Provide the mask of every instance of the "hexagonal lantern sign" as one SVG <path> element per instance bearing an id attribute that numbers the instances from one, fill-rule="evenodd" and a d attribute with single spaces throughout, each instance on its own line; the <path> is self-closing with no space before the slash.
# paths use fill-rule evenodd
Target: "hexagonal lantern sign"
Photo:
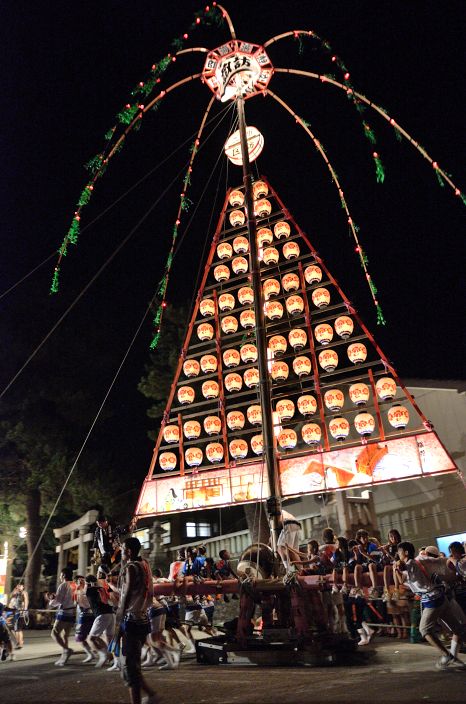
<path id="1" fill-rule="evenodd" d="M 236 98 L 238 93 L 245 98 L 252 97 L 264 91 L 267 87 L 273 74 L 273 67 L 267 54 L 262 46 L 238 40 L 232 40 L 208 53 L 202 74 L 202 81 L 206 83 L 219 100 L 223 102 Z"/>

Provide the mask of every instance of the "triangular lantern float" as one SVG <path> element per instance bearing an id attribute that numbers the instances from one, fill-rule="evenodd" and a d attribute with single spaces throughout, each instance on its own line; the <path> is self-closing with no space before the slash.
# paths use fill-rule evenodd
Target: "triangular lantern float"
<path id="1" fill-rule="evenodd" d="M 262 296 L 265 312 L 275 449 L 278 467 L 279 492 L 283 498 L 433 475 L 457 469 L 429 423 L 325 265 L 270 183 L 263 177 L 253 185 L 262 290 L 254 293 L 251 281 L 244 187 L 229 190 L 218 222 L 147 477 L 143 485 L 136 510 L 137 517 L 254 502 L 267 498 L 270 494 L 262 453 L 261 413 L 255 332 L 254 295 Z"/>

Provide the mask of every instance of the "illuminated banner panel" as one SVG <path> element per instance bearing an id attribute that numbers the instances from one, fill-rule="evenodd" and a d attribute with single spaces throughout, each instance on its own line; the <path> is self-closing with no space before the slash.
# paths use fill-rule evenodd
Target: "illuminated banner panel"
<path id="1" fill-rule="evenodd" d="M 456 466 L 446 452 L 435 433 L 426 433 L 418 435 L 355 447 L 349 447 L 325 453 L 317 452 L 296 458 L 281 460 L 279 464 L 282 495 L 288 496 L 334 490 L 394 481 L 456 470 Z"/>
<path id="2" fill-rule="evenodd" d="M 138 516 L 163 514 L 205 508 L 245 503 L 251 501 L 256 501 L 269 495 L 267 476 L 263 463 L 255 463 L 219 469 L 214 469 L 184 476 L 174 475 L 167 475 L 149 480 L 144 483 L 136 512 Z"/>

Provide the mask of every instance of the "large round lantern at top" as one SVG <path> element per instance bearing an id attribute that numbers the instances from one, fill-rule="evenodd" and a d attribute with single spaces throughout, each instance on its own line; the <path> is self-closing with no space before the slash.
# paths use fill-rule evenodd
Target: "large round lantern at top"
<path id="1" fill-rule="evenodd" d="M 259 385 L 260 379 L 259 372 L 257 368 L 252 367 L 248 369 L 244 372 L 244 381 L 247 387 L 251 389 L 256 387 Z"/>
<path id="2" fill-rule="evenodd" d="M 245 213 L 241 210 L 235 210 L 230 213 L 229 218 L 230 222 L 233 227 L 238 227 L 243 225 L 245 221 Z"/>
<path id="3" fill-rule="evenodd" d="M 225 387 L 229 393 L 237 392 L 241 390 L 243 381 L 241 376 L 236 373 L 230 373 L 225 376 L 224 384 L 225 382 Z"/>
<path id="4" fill-rule="evenodd" d="M 272 231 L 268 228 L 264 227 L 257 230 L 257 242 L 258 248 L 262 248 L 266 245 L 271 244 L 273 240 L 273 236 Z"/>
<path id="5" fill-rule="evenodd" d="M 254 405 L 249 406 L 247 410 L 247 416 L 248 420 L 251 425 L 261 425 L 262 421 L 262 415 L 261 406 L 257 404 L 252 404 Z"/>
<path id="6" fill-rule="evenodd" d="M 267 184 L 263 181 L 259 180 L 254 182 L 252 187 L 253 195 L 254 200 L 264 197 L 268 195 L 269 191 Z"/>
<path id="7" fill-rule="evenodd" d="M 246 440 L 236 438 L 229 443 L 229 452 L 231 456 L 235 459 L 242 459 L 246 457 L 248 452 L 248 446 Z"/>
<path id="8" fill-rule="evenodd" d="M 404 429 L 407 425 L 409 421 L 409 413 L 408 409 L 404 406 L 400 404 L 396 404 L 390 408 L 387 414 L 388 420 L 391 426 L 397 429 Z"/>
<path id="9" fill-rule="evenodd" d="M 251 305 L 254 300 L 254 293 L 252 288 L 248 286 L 244 286 L 239 289 L 237 294 L 239 303 L 242 305 Z"/>
<path id="10" fill-rule="evenodd" d="M 204 382 L 203 383 L 201 389 L 203 395 L 205 399 L 211 399 L 218 398 L 219 394 L 219 386 L 217 382 L 213 380 L 209 380 Z"/>
<path id="11" fill-rule="evenodd" d="M 178 425 L 166 425 L 163 431 L 163 437 L 165 441 L 170 444 L 179 442 L 180 434 Z"/>
<path id="12" fill-rule="evenodd" d="M 195 392 L 193 387 L 189 386 L 182 386 L 178 389 L 177 396 L 178 400 L 181 405 L 188 405 L 194 402 L 195 398 Z"/>
<path id="13" fill-rule="evenodd" d="M 240 430 L 244 428 L 245 422 L 245 416 L 241 411 L 237 410 L 233 410 L 228 413 L 226 419 L 227 425 L 230 430 Z"/>
<path id="14" fill-rule="evenodd" d="M 337 318 L 334 323 L 335 330 L 341 338 L 346 339 L 351 336 L 354 328 L 354 324 L 352 319 L 348 316 L 344 315 Z"/>
<path id="15" fill-rule="evenodd" d="M 175 469 L 177 463 L 177 459 L 176 455 L 172 452 L 162 452 L 159 456 L 158 461 L 159 459 L 159 464 L 162 470 L 167 471 Z"/>
<path id="16" fill-rule="evenodd" d="M 231 367 L 235 367 L 239 365 L 241 360 L 240 357 L 240 353 L 235 349 L 226 349 L 223 353 L 223 361 L 226 367 L 230 368 Z"/>
<path id="17" fill-rule="evenodd" d="M 230 193 L 229 200 L 229 204 L 233 207 L 239 207 L 243 205 L 244 203 L 245 197 L 243 192 L 239 190 L 235 189 Z"/>
<path id="18" fill-rule="evenodd" d="M 272 298 L 280 294 L 280 283 L 276 278 L 265 279 L 263 286 L 264 296 L 266 302 L 271 298 Z"/>
<path id="19" fill-rule="evenodd" d="M 302 297 L 298 295 L 292 295 L 287 298 L 285 302 L 288 313 L 293 317 L 299 316 L 303 313 L 304 307 L 304 302 Z"/>
<path id="20" fill-rule="evenodd" d="M 274 225 L 274 234 L 277 239 L 286 238 L 290 236 L 291 229 L 289 223 L 285 221 L 280 221 Z"/>
<path id="21" fill-rule="evenodd" d="M 221 321 L 221 325 L 222 331 L 226 334 L 231 334 L 235 333 L 238 329 L 238 320 L 233 316 L 229 315 L 224 317 Z"/>
<path id="22" fill-rule="evenodd" d="M 242 327 L 246 329 L 253 328 L 255 327 L 255 314 L 253 310 L 243 310 L 240 315 L 240 322 Z"/>
<path id="23" fill-rule="evenodd" d="M 329 429 L 330 433 L 334 439 L 341 441 L 345 440 L 348 436 L 350 431 L 350 426 L 348 421 L 345 417 L 338 416 L 329 421 Z"/>
<path id="24" fill-rule="evenodd" d="M 289 241 L 284 244 L 283 249 L 283 254 L 285 259 L 289 260 L 294 259 L 299 257 L 300 253 L 300 249 L 298 243 L 295 241 Z"/>
<path id="25" fill-rule="evenodd" d="M 358 413 L 354 419 L 354 425 L 357 432 L 363 437 L 371 435 L 375 429 L 375 420 L 371 413 L 364 411 L 359 413 Z"/>
<path id="26" fill-rule="evenodd" d="M 229 268 L 225 265 L 219 265 L 214 268 L 214 277 L 216 281 L 220 283 L 226 281 L 230 278 L 230 272 Z"/>
<path id="27" fill-rule="evenodd" d="M 320 366 L 327 372 L 333 372 L 338 365 L 338 357 L 337 353 L 333 350 L 327 350 L 327 349 L 320 352 L 318 357 Z"/>
<path id="28" fill-rule="evenodd" d="M 189 440 L 196 439 L 200 436 L 201 432 L 201 426 L 199 422 L 195 420 L 187 420 L 183 425 L 183 432 L 185 437 Z"/>
<path id="29" fill-rule="evenodd" d="M 281 360 L 277 360 L 272 363 L 271 374 L 273 381 L 284 381 L 288 378 L 289 374 L 289 369 L 288 364 Z"/>
<path id="30" fill-rule="evenodd" d="M 317 408 L 317 404 L 316 400 L 311 394 L 306 394 L 299 397 L 297 401 L 298 410 L 303 416 L 307 416 L 312 415 L 316 412 Z"/>
<path id="31" fill-rule="evenodd" d="M 312 292 L 312 300 L 315 306 L 319 308 L 324 308 L 328 306 L 330 302 L 330 292 L 325 288 L 321 287 L 316 289 Z"/>
<path id="32" fill-rule="evenodd" d="M 200 366 L 199 362 L 195 359 L 187 359 L 183 364 L 183 370 L 184 374 L 188 377 L 197 377 L 200 372 Z"/>
<path id="33" fill-rule="evenodd" d="M 349 345 L 347 351 L 348 357 L 353 364 L 360 364 L 364 362 L 367 356 L 367 349 L 363 343 L 358 342 L 353 344 Z"/>
<path id="34" fill-rule="evenodd" d="M 236 256 L 232 261 L 232 268 L 235 274 L 239 275 L 248 272 L 248 264 L 247 259 L 241 256 Z"/>
<path id="35" fill-rule="evenodd" d="M 198 337 L 201 341 L 205 341 L 212 340 L 214 336 L 214 329 L 212 325 L 208 323 L 201 323 L 197 328 L 197 333 Z"/>
<path id="36" fill-rule="evenodd" d="M 305 278 L 306 282 L 310 285 L 318 283 L 322 280 L 322 270 L 316 265 L 310 265 L 305 268 L 304 273 Z"/>
<path id="37" fill-rule="evenodd" d="M 278 436 L 278 443 L 281 448 L 287 450 L 295 448 L 297 443 L 297 434 L 292 428 L 282 429 Z"/>
<path id="38" fill-rule="evenodd" d="M 291 399 L 280 399 L 276 405 L 276 411 L 281 421 L 290 419 L 294 416 L 295 410 L 295 405 Z"/>
<path id="39" fill-rule="evenodd" d="M 200 366 L 203 373 L 206 374 L 214 373 L 217 369 L 217 357 L 211 354 L 207 354 L 202 356 L 200 360 Z"/>
<path id="40" fill-rule="evenodd" d="M 228 293 L 224 293 L 219 296 L 218 303 L 219 307 L 222 312 L 227 312 L 232 310 L 235 306 L 235 300 L 233 295 Z"/>
<path id="41" fill-rule="evenodd" d="M 306 345 L 307 341 L 307 337 L 306 333 L 303 329 L 299 328 L 293 328 L 288 335 L 288 341 L 295 351 L 299 351 L 303 349 Z"/>
<path id="42" fill-rule="evenodd" d="M 217 247 L 217 254 L 220 259 L 226 259 L 231 257 L 233 253 L 233 250 L 231 245 L 227 242 L 220 242 Z"/>
<path id="43" fill-rule="evenodd" d="M 266 265 L 269 266 L 273 264 L 277 264 L 279 260 L 279 254 L 278 250 L 274 247 L 267 247 L 263 252 L 263 260 Z"/>
<path id="44" fill-rule="evenodd" d="M 315 423 L 306 423 L 302 428 L 301 432 L 304 442 L 309 445 L 312 445 L 320 443 L 322 433 L 321 429 L 319 425 Z"/>
<path id="45" fill-rule="evenodd" d="M 208 443 L 205 449 L 206 456 L 208 460 L 212 463 L 220 463 L 223 459 L 224 452 L 222 444 L 216 442 L 213 443 Z"/>
<path id="46" fill-rule="evenodd" d="M 241 358 L 244 363 L 248 363 L 257 361 L 258 356 L 257 347 L 251 343 L 245 343 L 240 349 L 240 354 Z"/>
<path id="47" fill-rule="evenodd" d="M 290 292 L 297 291 L 300 287 L 300 281 L 298 275 L 293 273 L 286 273 L 282 278 L 282 286 L 286 292 Z"/>
<path id="48" fill-rule="evenodd" d="M 249 243 L 247 238 L 243 236 L 236 236 L 233 241 L 233 248 L 236 254 L 243 254 L 248 253 L 249 249 Z"/>
<path id="49" fill-rule="evenodd" d="M 274 358 L 282 356 L 286 352 L 287 346 L 286 338 L 281 335 L 276 335 L 269 338 L 268 346 L 271 351 Z"/>
<path id="50" fill-rule="evenodd" d="M 376 385 L 376 390 L 377 394 L 382 401 L 391 401 L 396 395 L 397 389 L 395 381 L 389 377 L 382 377 L 377 380 Z"/>
<path id="51" fill-rule="evenodd" d="M 254 214 L 258 217 L 265 217 L 271 214 L 272 207 L 270 201 L 265 198 L 262 198 L 254 203 Z"/>
<path id="52" fill-rule="evenodd" d="M 213 299 L 207 298 L 200 301 L 200 309 L 201 315 L 205 317 L 215 315 L 215 303 Z"/>
<path id="53" fill-rule="evenodd" d="M 330 389 L 325 392 L 324 397 L 324 402 L 327 408 L 333 412 L 339 411 L 343 408 L 344 402 L 344 395 L 342 391 L 338 389 Z"/>
<path id="54" fill-rule="evenodd" d="M 355 405 L 360 406 L 364 406 L 368 401 L 370 397 L 370 392 L 369 388 L 366 384 L 362 382 L 352 384 L 349 388 L 349 395 L 351 400 Z"/>
<path id="55" fill-rule="evenodd" d="M 305 377 L 310 375 L 312 369 L 311 360 L 306 356 L 297 356 L 293 361 L 293 369 L 295 373 L 298 377 Z"/>
<path id="56" fill-rule="evenodd" d="M 185 452 L 185 458 L 186 464 L 190 467 L 198 467 L 202 463 L 203 459 L 203 452 L 201 448 L 195 447 L 189 447 Z"/>
<path id="57" fill-rule="evenodd" d="M 265 315 L 271 320 L 280 320 L 283 316 L 283 305 L 278 301 L 274 300 L 270 300 L 265 303 Z"/>
<path id="58" fill-rule="evenodd" d="M 328 345 L 332 341 L 333 337 L 333 330 L 332 326 L 326 323 L 321 323 L 315 327 L 314 332 L 317 341 L 322 345 Z"/>
<path id="59" fill-rule="evenodd" d="M 221 431 L 222 424 L 220 418 L 217 416 L 206 416 L 203 422 L 205 432 L 210 436 L 213 435 L 219 435 Z"/>

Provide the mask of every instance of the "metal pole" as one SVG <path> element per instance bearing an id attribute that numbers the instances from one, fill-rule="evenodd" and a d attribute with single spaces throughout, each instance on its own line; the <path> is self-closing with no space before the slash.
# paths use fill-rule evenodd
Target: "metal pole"
<path id="1" fill-rule="evenodd" d="M 236 100 L 243 166 L 243 178 L 247 215 L 248 232 L 250 244 L 250 268 L 254 293 L 254 307 L 256 326 L 256 339 L 258 354 L 258 365 L 260 381 L 260 401 L 262 416 L 262 428 L 265 460 L 270 490 L 270 496 L 267 503 L 271 533 L 272 550 L 276 553 L 276 547 L 278 528 L 278 521 L 281 511 L 281 501 L 273 438 L 273 420 L 271 404 L 270 380 L 268 370 L 267 347 L 264 310 L 264 302 L 260 276 L 260 270 L 256 234 L 257 229 L 253 201 L 252 180 L 247 143 L 246 126 L 244 106 L 244 98 L 239 94 Z"/>

